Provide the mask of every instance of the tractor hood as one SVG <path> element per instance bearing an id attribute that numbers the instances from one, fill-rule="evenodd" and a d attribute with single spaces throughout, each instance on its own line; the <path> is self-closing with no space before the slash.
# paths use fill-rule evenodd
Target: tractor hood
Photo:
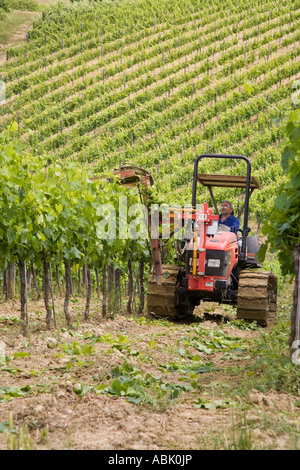
<path id="1" fill-rule="evenodd" d="M 205 250 L 220 250 L 224 251 L 227 250 L 232 249 L 234 243 L 238 249 L 237 238 L 234 233 L 227 231 L 218 231 L 215 235 L 206 237 Z M 188 245 L 188 250 L 193 250 L 194 243 L 191 239 Z M 200 238 L 198 238 L 198 250 L 202 245 Z"/>
<path id="2" fill-rule="evenodd" d="M 213 249 L 220 250 L 226 250 L 232 248 L 232 244 L 236 243 L 237 246 L 237 238 L 235 234 L 231 232 L 223 231 L 219 231 L 212 237 L 207 237 L 206 242 L 206 249 L 213 250 Z"/>

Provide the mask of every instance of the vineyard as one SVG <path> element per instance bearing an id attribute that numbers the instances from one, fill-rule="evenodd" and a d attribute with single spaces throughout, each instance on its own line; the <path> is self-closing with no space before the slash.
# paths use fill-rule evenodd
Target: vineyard
<path id="1" fill-rule="evenodd" d="M 299 71 L 299 10 L 296 2 L 287 1 L 276 4 L 251 2 L 242 8 L 229 2 L 226 8 L 221 4 L 199 6 L 197 2 L 174 2 L 174 8 L 169 8 L 170 2 L 164 2 L 159 6 L 154 2 L 136 2 L 133 9 L 125 1 L 117 5 L 61 4 L 48 12 L 29 35 L 27 44 L 9 50 L 2 76 L 7 86 L 7 100 L 1 111 L 1 125 L 3 130 L 13 117 L 19 122 L 22 135 L 36 151 L 54 160 L 71 158 L 88 165 L 101 174 L 119 163 L 131 162 L 146 168 L 153 174 L 158 190 L 169 197 L 175 192 L 179 203 L 186 203 L 186 191 L 191 175 L 191 165 L 196 155 L 206 152 L 241 154 L 251 157 L 254 172 L 262 181 L 264 188 L 255 202 L 262 211 L 280 171 L 277 166 L 280 132 L 271 119 L 292 107 L 292 85 Z"/>
<path id="2" fill-rule="evenodd" d="M 0 254 L 1 280 L 0 331 L 7 348 L 3 363 L 0 346 L 0 399 L 4 411 L 0 415 L 0 448 L 151 449 L 256 448 L 298 449 L 299 375 L 290 364 L 287 349 L 287 330 L 291 291 L 290 280 L 282 272 L 277 254 L 268 254 L 265 266 L 278 276 L 280 293 L 277 324 L 267 332 L 234 318 L 234 308 L 203 305 L 198 312 L 198 323 L 184 324 L 146 318 L 146 296 L 151 258 L 147 237 L 133 237 L 123 227 L 139 232 L 142 219 L 139 190 L 125 187 L 111 180 L 113 169 L 123 164 L 133 164 L 150 171 L 155 183 L 149 192 L 152 202 L 180 205 L 191 204 L 193 162 L 199 154 L 227 154 L 247 156 L 262 187 L 250 199 L 251 229 L 261 235 L 260 228 L 269 219 L 278 185 L 287 178 L 281 164 L 282 126 L 296 106 L 292 96 L 299 83 L 300 8 L 295 0 L 259 1 L 153 0 L 89 1 L 58 2 L 43 10 L 22 44 L 8 48 L 0 76 L 6 95 L 0 104 L 0 209 Z M 199 173 L 242 174 L 246 171 L 242 164 L 210 159 L 200 162 Z M 92 425 L 87 425 L 83 442 L 77 431 L 80 424 L 79 406 L 94 421 L 105 427 L 94 441 Z M 239 190 L 216 189 L 217 202 L 230 198 L 238 209 L 245 195 Z M 122 220 L 120 200 L 126 200 L 127 207 L 138 208 Z M 199 202 L 214 204 L 210 193 L 198 191 Z M 103 411 L 103 422 L 90 409 L 89 403 Z M 271 425 L 273 413 L 279 413 L 273 435 Z M 175 257 L 172 247 L 168 246 L 167 261 Z M 25 403 L 19 410 L 16 399 Z M 203 429 L 211 424 L 211 432 Z"/>

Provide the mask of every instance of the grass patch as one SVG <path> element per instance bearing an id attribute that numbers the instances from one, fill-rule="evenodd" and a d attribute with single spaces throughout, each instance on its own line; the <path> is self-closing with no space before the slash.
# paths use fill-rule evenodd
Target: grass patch
<path id="1" fill-rule="evenodd" d="M 270 390 L 297 395 L 300 393 L 300 368 L 292 363 L 291 358 L 289 345 L 290 325 L 290 317 L 289 313 L 292 307 L 291 301 L 283 301 L 279 306 L 277 318 L 273 326 L 267 329 L 260 328 L 258 337 L 252 339 L 251 348 L 249 344 L 248 354 L 250 355 L 250 361 L 245 365 L 242 368 L 238 366 L 231 369 L 231 373 L 239 375 L 244 373 L 243 380 L 239 380 L 239 387 L 233 392 L 246 397 L 250 390 L 255 389 L 263 393 Z"/>
<path id="2" fill-rule="evenodd" d="M 5 59 L 6 55 L 6 51 L 10 46 L 14 46 L 23 42 L 26 40 L 26 32 L 31 30 L 33 23 L 41 16 L 42 12 L 46 10 L 50 4 L 57 2 L 57 0 L 12 0 L 9 4 L 9 11 L 0 8 L 0 58 Z"/>
<path id="3" fill-rule="evenodd" d="M 285 393 L 300 394 L 300 374 L 299 367 L 295 365 L 291 362 L 290 351 L 288 344 L 289 331 L 286 320 L 279 319 L 275 327 L 270 332 L 261 334 L 256 343 L 256 348 L 254 352 L 255 356 L 255 361 L 248 371 L 249 383 L 259 391 L 265 392 L 271 389 Z"/>
<path id="4" fill-rule="evenodd" d="M 25 40 L 26 31 L 30 29 L 34 21 L 40 16 L 40 12 L 10 11 L 0 22 L 0 40 L 1 46 L 15 45 Z"/>

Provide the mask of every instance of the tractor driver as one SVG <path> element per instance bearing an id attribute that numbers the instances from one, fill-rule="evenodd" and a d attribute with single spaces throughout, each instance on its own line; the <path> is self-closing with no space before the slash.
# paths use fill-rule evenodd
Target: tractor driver
<path id="1" fill-rule="evenodd" d="M 223 201 L 221 205 L 221 212 L 219 216 L 219 224 L 222 224 L 228 226 L 231 230 L 231 231 L 237 235 L 239 229 L 240 223 L 239 219 L 233 215 L 233 204 L 229 201 Z"/>

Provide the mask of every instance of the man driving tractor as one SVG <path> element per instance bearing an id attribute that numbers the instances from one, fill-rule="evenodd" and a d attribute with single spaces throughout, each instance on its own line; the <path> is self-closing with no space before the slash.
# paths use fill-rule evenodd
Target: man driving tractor
<path id="1" fill-rule="evenodd" d="M 239 219 L 233 215 L 233 204 L 229 201 L 223 201 L 221 205 L 221 212 L 219 216 L 219 224 L 225 225 L 229 227 L 233 233 L 237 234 L 239 229 L 240 223 Z"/>

